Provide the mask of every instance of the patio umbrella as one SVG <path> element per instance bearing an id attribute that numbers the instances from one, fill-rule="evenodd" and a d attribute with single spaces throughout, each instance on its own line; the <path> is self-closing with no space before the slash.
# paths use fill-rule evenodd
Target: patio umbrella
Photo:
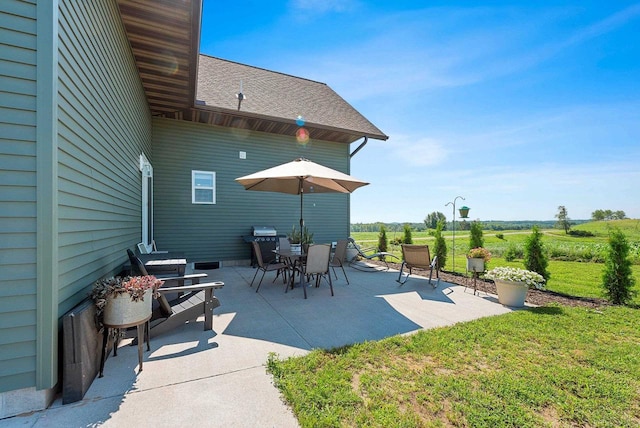
<path id="1" fill-rule="evenodd" d="M 303 198 L 305 193 L 350 193 L 362 186 L 369 184 L 341 172 L 313 162 L 304 158 L 299 158 L 290 162 L 264 170 L 242 177 L 236 178 L 236 181 L 243 185 L 246 190 L 267 191 L 300 195 L 300 227 L 304 226 L 303 213 Z"/>

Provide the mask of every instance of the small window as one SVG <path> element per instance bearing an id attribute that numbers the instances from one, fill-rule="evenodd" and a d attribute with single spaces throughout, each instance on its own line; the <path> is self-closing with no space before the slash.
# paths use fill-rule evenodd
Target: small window
<path id="1" fill-rule="evenodd" d="M 192 204 L 215 204 L 215 172 L 199 171 L 192 171 Z"/>

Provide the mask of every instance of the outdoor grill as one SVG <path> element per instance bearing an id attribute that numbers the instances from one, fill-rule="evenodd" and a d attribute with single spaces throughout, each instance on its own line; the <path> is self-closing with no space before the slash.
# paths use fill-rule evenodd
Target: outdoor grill
<path id="1" fill-rule="evenodd" d="M 274 226 L 252 226 L 252 234 L 243 236 L 243 240 L 249 244 L 254 241 L 259 243 L 263 259 L 267 263 L 275 259 L 275 255 L 273 252 L 276 248 L 277 243 L 280 237 L 286 237 L 286 235 L 278 235 Z M 251 263 L 254 267 L 257 263 L 253 249 L 251 246 Z"/>
<path id="2" fill-rule="evenodd" d="M 253 226 L 252 229 L 253 233 L 252 233 L 254 237 L 277 237 L 277 232 L 275 228 L 271 226 Z"/>

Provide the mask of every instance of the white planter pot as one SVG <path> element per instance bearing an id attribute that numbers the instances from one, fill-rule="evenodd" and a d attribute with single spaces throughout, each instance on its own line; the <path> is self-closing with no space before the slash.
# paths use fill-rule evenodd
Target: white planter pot
<path id="1" fill-rule="evenodd" d="M 475 273 L 484 272 L 485 270 L 485 263 L 483 258 L 467 258 L 467 271 L 472 272 L 477 272 Z"/>
<path id="2" fill-rule="evenodd" d="M 302 244 L 291 244 L 290 249 L 291 253 L 294 254 L 301 254 L 302 252 Z"/>
<path id="3" fill-rule="evenodd" d="M 119 294 L 115 296 L 109 296 L 104 311 L 104 324 L 111 326 L 130 326 L 138 324 L 150 316 L 152 311 L 152 299 L 153 290 L 149 289 L 145 291 L 143 299 L 137 301 L 133 301 L 128 293 Z"/>
<path id="4" fill-rule="evenodd" d="M 347 248 L 346 252 L 346 256 L 345 260 L 346 262 L 350 262 L 355 259 L 358 254 L 358 252 L 356 249 L 352 248 Z"/>
<path id="5" fill-rule="evenodd" d="M 507 281 L 496 279 L 494 281 L 496 285 L 499 303 L 500 303 L 506 306 L 515 307 L 523 307 L 528 291 L 528 287 L 524 282 Z"/>

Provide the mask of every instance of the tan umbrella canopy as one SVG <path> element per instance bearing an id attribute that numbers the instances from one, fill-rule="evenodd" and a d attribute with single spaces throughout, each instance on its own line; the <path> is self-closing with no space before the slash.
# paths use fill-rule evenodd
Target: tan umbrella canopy
<path id="1" fill-rule="evenodd" d="M 302 212 L 303 200 L 303 194 L 308 193 L 350 193 L 362 186 L 369 184 L 341 172 L 313 162 L 304 158 L 299 158 L 290 162 L 235 179 L 248 190 L 267 191 L 300 195 L 301 216 L 300 221 L 301 228 L 304 224 Z"/>

